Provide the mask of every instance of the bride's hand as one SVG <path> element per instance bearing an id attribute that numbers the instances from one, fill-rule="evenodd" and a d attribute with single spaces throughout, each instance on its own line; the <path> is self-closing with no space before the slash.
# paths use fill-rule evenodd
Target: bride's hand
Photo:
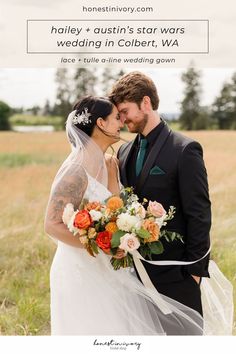
<path id="1" fill-rule="evenodd" d="M 117 259 L 121 259 L 125 257 L 126 256 L 126 252 L 123 250 L 119 248 L 118 249 L 116 255 L 113 256 L 113 258 Z"/>

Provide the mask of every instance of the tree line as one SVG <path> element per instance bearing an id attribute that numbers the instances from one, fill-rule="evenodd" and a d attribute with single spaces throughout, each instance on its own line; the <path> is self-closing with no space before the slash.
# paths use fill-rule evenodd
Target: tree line
<path id="1" fill-rule="evenodd" d="M 234 73 L 229 81 L 224 83 L 220 91 L 211 106 L 201 106 L 201 99 L 202 90 L 201 83 L 201 72 L 197 70 L 192 66 L 190 66 L 187 71 L 182 74 L 181 78 L 185 86 L 184 91 L 184 97 L 180 104 L 180 109 L 181 113 L 179 117 L 179 121 L 181 129 L 190 130 L 221 129 L 236 129 L 236 73 Z"/>
<path id="2" fill-rule="evenodd" d="M 177 120 L 180 124 L 180 128 L 186 130 L 228 129 L 236 129 L 236 73 L 234 73 L 229 81 L 224 83 L 218 95 L 210 106 L 205 106 L 201 105 L 202 88 L 201 83 L 201 73 L 192 64 L 186 71 L 182 73 L 181 79 L 184 84 L 183 100 L 180 103 L 180 114 Z M 37 116 L 39 114 L 47 116 L 62 116 L 63 126 L 68 114 L 79 97 L 86 95 L 93 95 L 104 96 L 112 86 L 125 72 L 122 70 L 111 68 L 97 69 L 79 68 L 74 70 L 70 70 L 63 68 L 56 70 L 55 81 L 57 86 L 56 97 L 56 101 L 52 106 L 48 100 L 43 107 L 35 106 L 28 110 L 32 114 Z M 7 130 L 11 129 L 9 121 L 9 117 L 14 113 L 25 113 L 24 109 L 12 109 L 4 102 L 0 100 L 0 130 Z"/>
<path id="3" fill-rule="evenodd" d="M 65 128 L 65 121 L 74 104 L 81 96 L 88 95 L 94 95 L 103 96 L 107 94 L 110 87 L 125 73 L 122 69 L 106 68 L 90 68 L 92 69 L 84 68 L 80 68 L 73 70 L 72 69 L 60 68 L 55 72 L 56 92 L 56 99 L 54 105 L 51 105 L 48 99 L 43 108 L 37 105 L 25 110 L 22 108 L 11 108 L 4 102 L 0 101 L 0 130 L 10 130 L 9 117 L 15 113 L 22 114 L 31 114 L 35 116 L 41 115 L 46 116 L 58 116 L 62 117 L 62 128 Z"/>

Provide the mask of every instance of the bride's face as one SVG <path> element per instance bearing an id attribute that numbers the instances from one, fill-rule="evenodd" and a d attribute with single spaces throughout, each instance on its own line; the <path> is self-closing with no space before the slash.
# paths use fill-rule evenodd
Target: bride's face
<path id="1" fill-rule="evenodd" d="M 121 122 L 119 113 L 116 107 L 114 105 L 111 113 L 107 118 L 106 120 L 103 120 L 103 127 L 106 132 L 114 136 L 114 138 L 110 138 L 114 140 L 115 143 L 120 136 L 120 131 L 123 126 L 122 122 Z"/>

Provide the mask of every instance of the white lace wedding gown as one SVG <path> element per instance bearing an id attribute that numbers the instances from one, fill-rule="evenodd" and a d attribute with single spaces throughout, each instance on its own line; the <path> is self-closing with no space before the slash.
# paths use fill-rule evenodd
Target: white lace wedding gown
<path id="1" fill-rule="evenodd" d="M 100 252 L 95 258 L 89 255 L 86 250 L 73 247 L 58 241 L 58 247 L 51 268 L 50 278 L 51 294 L 51 335 L 159 335 L 172 334 L 176 335 L 195 334 L 202 334 L 202 317 L 195 311 L 169 298 L 160 295 L 155 291 L 144 288 L 130 268 L 114 271 L 110 263 L 110 256 Z M 92 201 L 103 201 L 112 194 L 104 186 L 88 175 L 88 186 L 84 197 Z"/>

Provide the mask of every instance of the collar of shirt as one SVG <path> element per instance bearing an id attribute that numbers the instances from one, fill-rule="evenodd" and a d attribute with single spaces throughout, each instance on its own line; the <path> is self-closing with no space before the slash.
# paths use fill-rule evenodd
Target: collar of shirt
<path id="1" fill-rule="evenodd" d="M 139 136 L 139 140 L 137 141 L 140 141 L 140 139 L 146 138 L 148 142 L 148 146 L 152 146 L 157 139 L 160 134 L 161 131 L 164 125 L 164 121 L 162 119 L 161 121 L 154 129 L 150 131 L 148 135 L 145 138 L 141 133 Z"/>

